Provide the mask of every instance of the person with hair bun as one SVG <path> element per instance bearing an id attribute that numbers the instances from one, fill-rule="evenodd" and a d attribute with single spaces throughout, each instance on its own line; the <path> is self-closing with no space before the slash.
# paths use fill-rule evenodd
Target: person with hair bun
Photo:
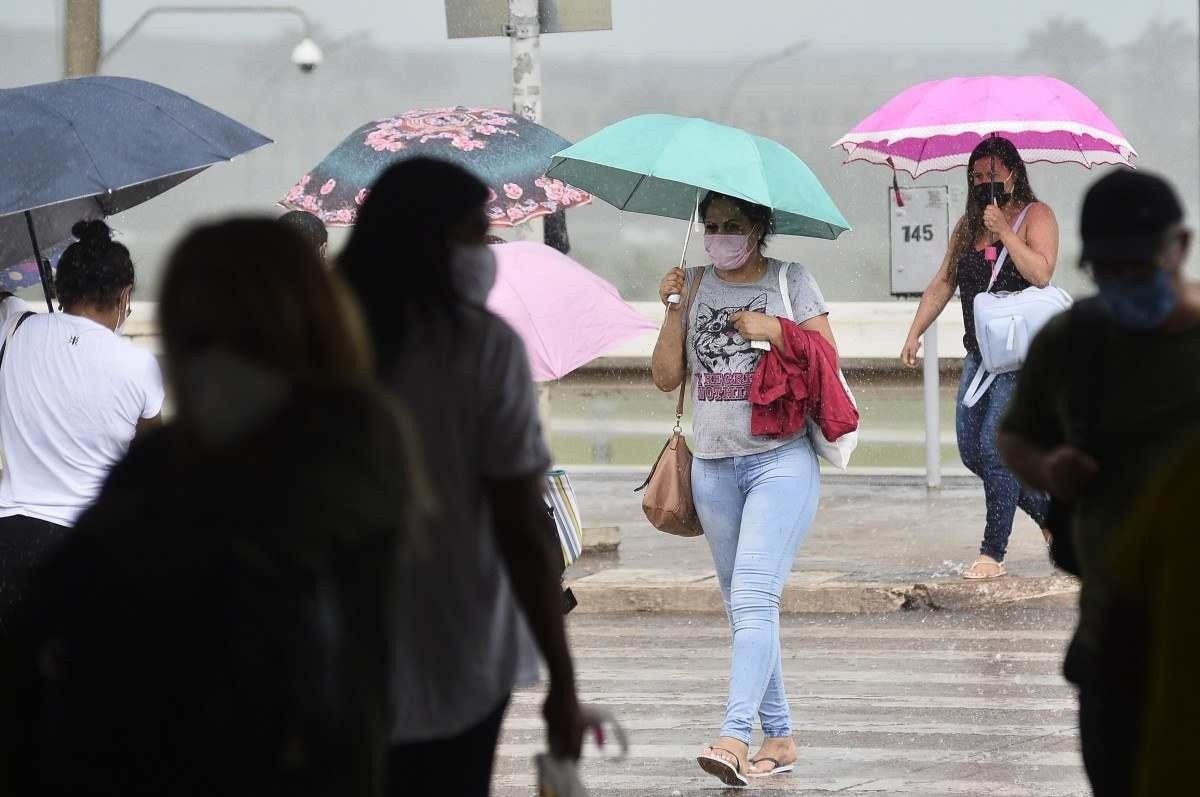
<path id="1" fill-rule="evenodd" d="M 62 313 L 36 314 L 28 303 L 10 294 L 0 294 L 0 444 L 5 464 L 0 479 L 0 626 L 8 624 L 31 568 L 62 536 L 97 495 L 110 469 L 123 456 L 136 433 L 159 421 L 165 389 L 155 356 L 123 339 L 120 334 L 129 312 L 136 276 L 128 248 L 112 239 L 111 229 L 101 220 L 78 222 L 71 231 L 77 240 L 64 251 L 55 275 Z"/>

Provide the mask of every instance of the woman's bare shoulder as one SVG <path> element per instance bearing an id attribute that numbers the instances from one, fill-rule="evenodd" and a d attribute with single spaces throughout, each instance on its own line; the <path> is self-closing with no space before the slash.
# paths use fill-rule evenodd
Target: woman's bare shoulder
<path id="1" fill-rule="evenodd" d="M 1028 220 L 1033 223 L 1045 221 L 1056 221 L 1055 215 L 1052 209 L 1047 203 L 1040 201 L 1035 201 L 1028 206 Z"/>

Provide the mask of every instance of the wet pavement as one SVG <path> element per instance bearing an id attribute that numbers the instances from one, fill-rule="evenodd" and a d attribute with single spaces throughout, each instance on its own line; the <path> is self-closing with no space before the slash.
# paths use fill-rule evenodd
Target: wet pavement
<path id="1" fill-rule="evenodd" d="M 919 606 L 963 611 L 1022 602 L 1047 608 L 1072 609 L 1077 604 L 1078 582 L 1051 567 L 1040 530 L 1023 514 L 1016 518 L 1006 561 L 1008 576 L 991 581 L 963 581 L 961 573 L 977 554 L 984 523 L 984 495 L 978 480 L 971 476 L 952 478 L 942 489 L 928 490 L 921 480 L 895 474 L 824 473 L 820 508 L 806 540 L 802 543 L 780 600 L 783 613 L 822 613 L 887 612 Z M 645 476 L 638 471 L 571 471 L 585 526 L 598 531 L 593 539 L 620 540 L 617 554 L 584 556 L 565 575 L 580 601 L 579 613 L 642 612 L 724 613 L 708 548 L 703 538 L 684 539 L 660 533 L 647 523 L 632 488 Z"/>
<path id="2" fill-rule="evenodd" d="M 800 548 L 793 570 L 837 573 L 841 581 L 900 582 L 956 578 L 978 553 L 984 525 L 984 499 L 981 483 L 973 477 L 955 479 L 951 486 L 931 491 L 910 479 L 824 474 L 820 507 L 809 535 Z M 658 532 L 647 523 L 640 507 L 641 496 L 632 492 L 646 476 L 644 472 L 596 473 L 570 472 L 585 526 L 618 526 L 622 534 L 618 559 L 584 561 L 567 573 L 575 578 L 612 566 L 646 569 L 670 569 L 693 572 L 713 568 L 704 539 L 682 539 Z M 1039 529 L 1026 515 L 1017 513 L 1006 562 L 1010 574 L 1041 578 L 1053 574 Z"/>
<path id="3" fill-rule="evenodd" d="M 783 618 L 784 668 L 800 755 L 795 773 L 752 783 L 751 792 L 764 795 L 883 794 L 901 797 L 920 795 L 1060 796 L 1088 794 L 1078 753 L 1074 692 L 1058 673 L 1062 654 L 1075 619 L 1074 612 L 1013 607 L 964 613 L 905 612 L 883 615 L 802 615 Z M 632 750 L 626 761 L 586 760 L 581 769 L 593 797 L 735 794 L 699 770 L 693 757 L 717 736 L 726 693 L 729 633 L 722 617 L 710 615 L 574 615 L 569 624 L 583 700 L 612 708 L 630 731 Z M 539 693 L 528 691 L 515 695 L 498 754 L 495 797 L 526 797 L 534 793 L 531 757 L 544 746 Z"/>

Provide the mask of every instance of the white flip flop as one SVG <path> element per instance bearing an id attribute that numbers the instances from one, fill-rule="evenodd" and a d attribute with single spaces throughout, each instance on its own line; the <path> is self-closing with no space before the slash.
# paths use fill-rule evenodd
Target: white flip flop
<path id="1" fill-rule="evenodd" d="M 750 759 L 749 764 L 754 765 L 764 761 L 769 762 L 774 765 L 770 771 L 762 772 L 749 772 L 748 777 L 756 778 L 769 777 L 775 775 L 793 772 L 795 767 L 795 763 L 780 765 L 777 759 L 768 756 L 764 756 L 756 759 Z"/>

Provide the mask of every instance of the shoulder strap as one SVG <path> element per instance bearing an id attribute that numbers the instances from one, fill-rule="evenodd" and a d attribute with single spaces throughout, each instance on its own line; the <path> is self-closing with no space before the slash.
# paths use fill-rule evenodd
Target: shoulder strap
<path id="1" fill-rule="evenodd" d="M 4 355 L 11 340 L 17 330 L 27 319 L 36 314 L 32 311 L 26 311 L 17 318 L 10 328 L 5 337 L 3 344 L 0 344 L 0 368 L 2 366 Z"/>
<path id="2" fill-rule="evenodd" d="M 686 390 L 688 385 L 687 356 L 686 351 L 691 308 L 695 297 L 699 292 L 700 285 L 705 274 L 706 268 L 701 266 L 696 272 L 695 278 L 687 289 L 687 294 L 682 309 L 683 314 L 681 321 L 683 332 L 684 360 L 685 365 L 684 372 L 684 378 L 680 386 L 676 409 L 676 429 L 680 428 L 684 407 Z"/>
<path id="3" fill-rule="evenodd" d="M 1003 247 L 993 268 L 987 291 L 990 292 L 1003 266 L 1007 259 L 1008 253 L 1007 247 Z M 1023 223 L 1032 205 L 1032 203 L 1024 208 L 1018 216 L 1014 223 L 1012 228 L 1014 232 L 1018 231 Z"/>
<path id="4" fill-rule="evenodd" d="M 782 262 L 780 266 L 778 275 L 779 287 L 786 317 L 795 323 L 795 316 L 793 306 L 791 300 L 788 282 L 788 274 L 791 262 Z"/>
<path id="5" fill-rule="evenodd" d="M 986 371 L 981 363 L 965 393 L 962 401 L 962 405 L 969 408 L 975 406 L 982 397 L 987 391 L 997 376 Z"/>
<path id="6" fill-rule="evenodd" d="M 690 311 L 695 297 L 699 291 L 699 285 L 706 272 L 707 266 L 688 268 L 685 273 L 685 297 L 681 307 L 683 313 L 681 321 L 685 334 L 690 327 Z"/>

